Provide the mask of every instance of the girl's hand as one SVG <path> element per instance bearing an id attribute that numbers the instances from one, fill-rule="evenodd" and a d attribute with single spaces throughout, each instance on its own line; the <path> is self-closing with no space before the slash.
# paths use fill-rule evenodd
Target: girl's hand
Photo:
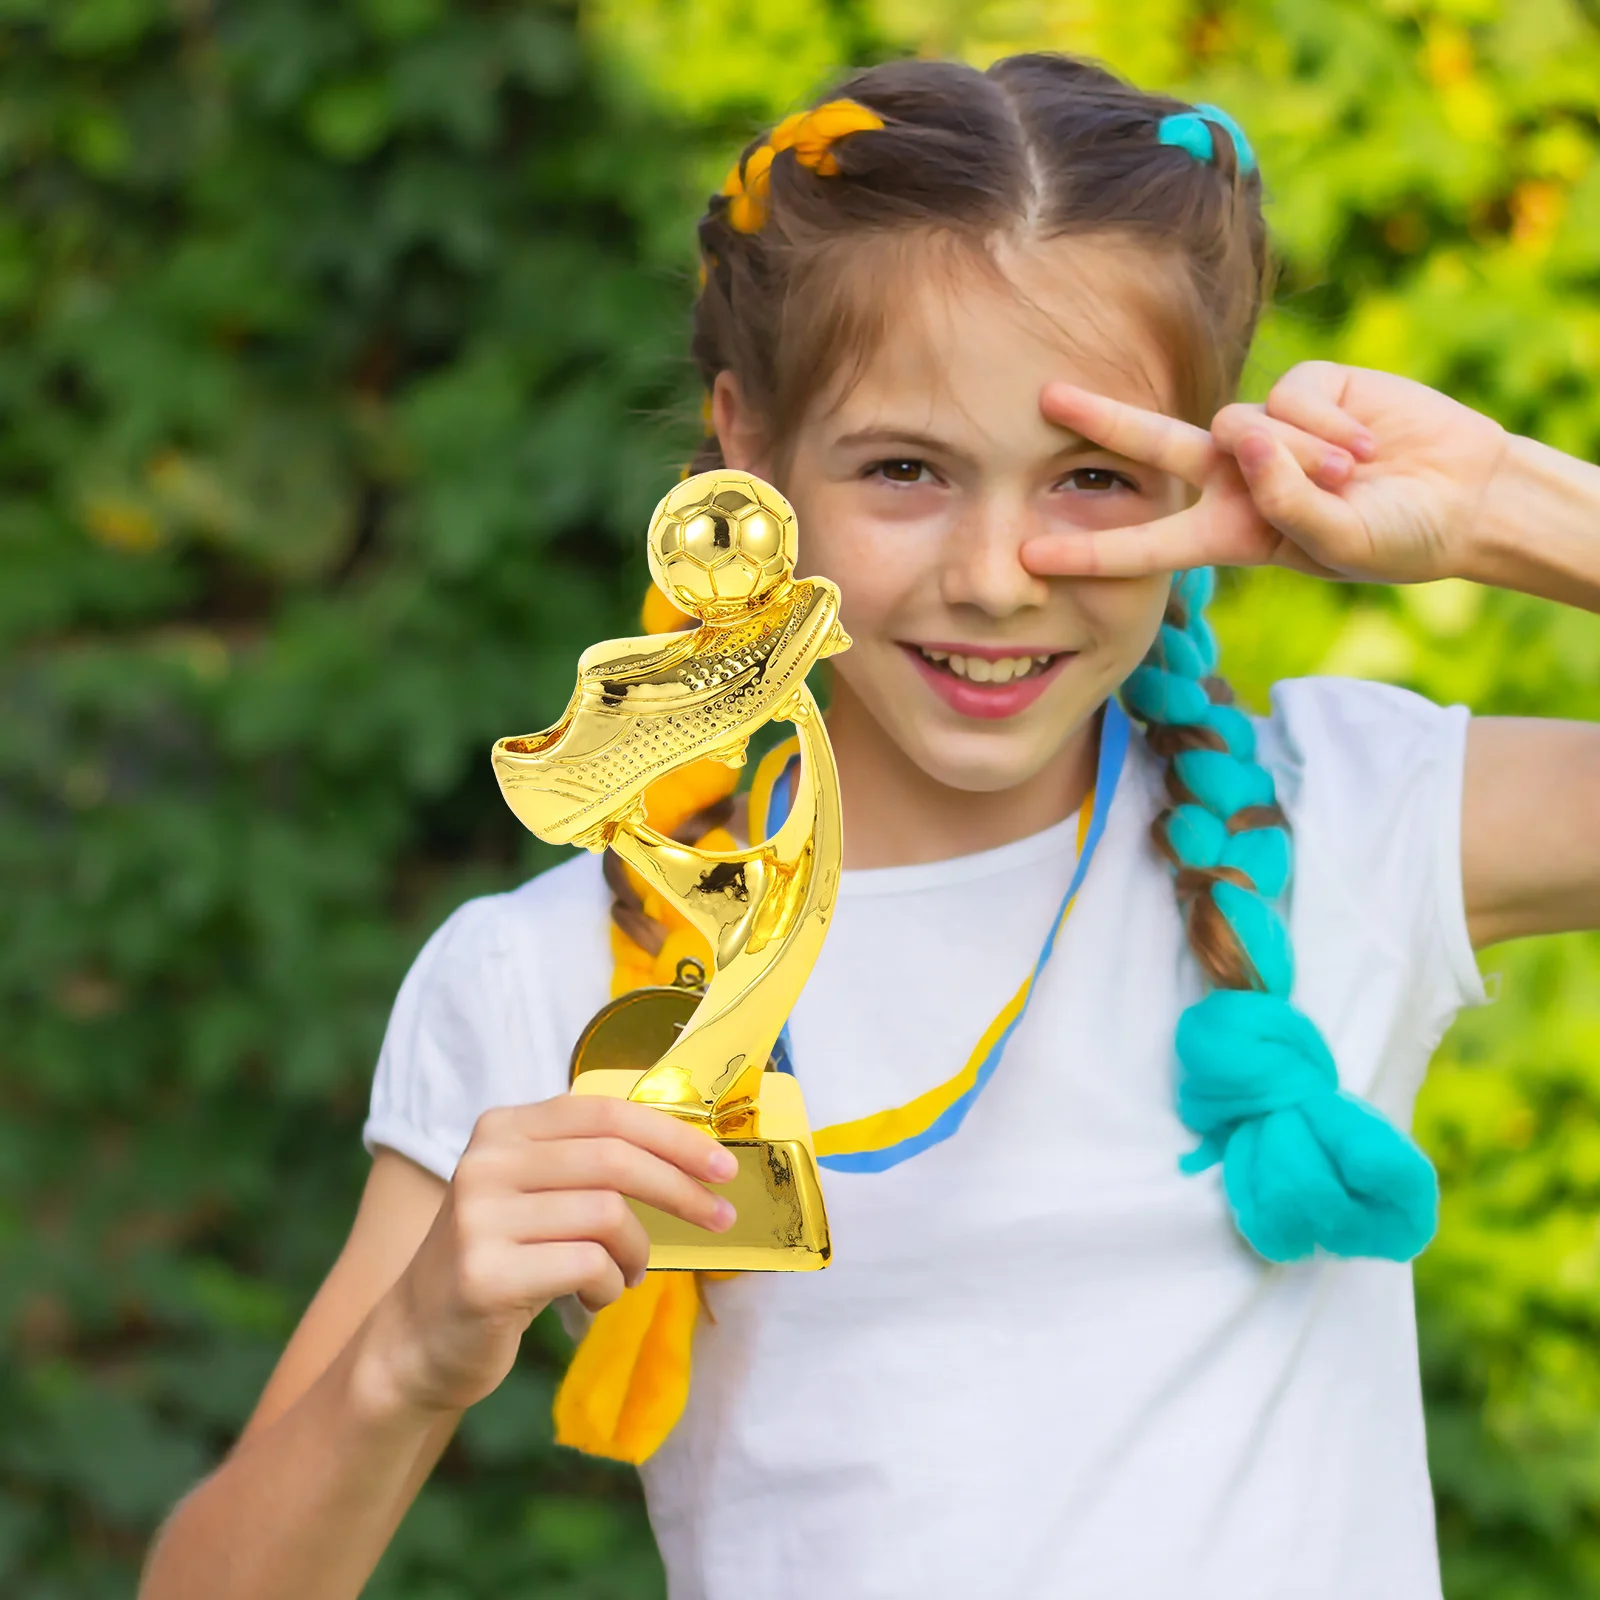
<path id="1" fill-rule="evenodd" d="M 1021 553 L 1028 568 L 1039 575 L 1130 576 L 1210 564 L 1243 565 L 1274 563 L 1329 578 L 1411 583 L 1465 572 L 1489 487 L 1506 453 L 1509 437 L 1499 425 L 1421 384 L 1380 372 L 1310 361 L 1293 369 L 1275 387 L 1264 406 L 1231 405 L 1218 414 L 1210 432 L 1067 385 L 1047 385 L 1040 404 L 1047 419 L 1132 460 L 1175 474 L 1200 492 L 1197 500 L 1180 513 L 1140 526 L 1049 534 L 1027 541 Z"/>
<path id="2" fill-rule="evenodd" d="M 644 1278 L 649 1248 L 645 1230 L 624 1199 L 630 1196 L 711 1231 L 724 1232 L 735 1218 L 732 1205 L 703 1186 L 731 1178 L 737 1160 L 706 1133 L 658 1109 L 604 1097 L 568 1095 L 536 1104 L 489 1111 L 480 1118 L 430 1230 L 403 1275 L 374 1311 L 369 1347 L 379 1370 L 373 1380 L 391 1402 L 427 1411 L 460 1411 L 491 1393 L 508 1373 L 527 1325 L 555 1298 L 570 1293 L 595 1311 Z"/>

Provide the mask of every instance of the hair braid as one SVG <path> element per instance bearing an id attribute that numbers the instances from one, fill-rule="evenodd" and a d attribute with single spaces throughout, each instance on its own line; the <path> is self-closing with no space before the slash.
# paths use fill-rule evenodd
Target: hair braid
<path id="1" fill-rule="evenodd" d="M 1149 745 L 1168 762 L 1166 783 L 1172 802 L 1151 825 L 1154 842 L 1173 869 L 1191 948 L 1212 988 L 1177 1024 L 1178 1113 L 1202 1141 L 1182 1165 L 1192 1173 L 1222 1161 L 1225 1188 L 1241 1233 L 1262 1256 L 1275 1261 L 1297 1260 L 1319 1247 L 1337 1255 L 1409 1259 L 1425 1247 L 1437 1224 L 1438 1189 L 1432 1166 L 1414 1142 L 1367 1103 L 1340 1089 L 1331 1053 L 1314 1023 L 1290 1002 L 1295 967 L 1289 930 L 1275 905 L 1291 880 L 1291 841 L 1270 773 L 1256 761 L 1255 729 L 1215 673 L 1217 643 L 1202 613 L 1214 586 L 1210 568 L 1178 574 L 1157 640 L 1122 689 L 1129 708 L 1146 723 Z"/>

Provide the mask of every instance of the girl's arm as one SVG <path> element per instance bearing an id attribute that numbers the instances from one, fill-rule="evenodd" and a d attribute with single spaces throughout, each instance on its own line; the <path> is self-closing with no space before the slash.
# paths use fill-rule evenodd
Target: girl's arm
<path id="1" fill-rule="evenodd" d="M 1600 726 L 1540 719 L 1485 718 L 1474 721 L 1469 734 L 1463 820 L 1463 868 L 1469 927 L 1477 947 L 1534 934 L 1600 927 Z M 1485 499 L 1462 575 L 1600 612 L 1600 469 L 1525 438 L 1509 439 Z"/>
<path id="2" fill-rule="evenodd" d="M 1264 406 L 1229 406 L 1208 431 L 1060 384 L 1044 390 L 1046 418 L 1136 462 L 1180 477 L 1200 492 L 1188 509 L 1143 527 L 1046 535 L 1023 547 L 1027 565 L 1040 575 L 1126 576 L 1207 564 L 1277 564 L 1324 577 L 1393 583 L 1464 577 L 1600 611 L 1600 469 L 1523 438 L 1429 388 L 1389 374 L 1309 362 L 1282 379 Z M 1475 945 L 1600 924 L 1600 727 L 1551 719 L 1475 720 L 1469 733 L 1463 814 L 1463 879 L 1469 925 Z"/>
<path id="3" fill-rule="evenodd" d="M 440 1209 L 445 1185 L 392 1151 L 378 1152 L 347 1244 L 291 1340 L 245 1432 L 225 1463 L 186 1498 L 165 1525 L 148 1559 L 141 1592 L 143 1600 L 199 1600 L 199 1596 L 355 1596 L 455 1428 L 456 1415 L 405 1405 L 384 1374 L 377 1307 L 426 1236 Z"/>
<path id="4" fill-rule="evenodd" d="M 1530 439 L 1510 436 L 1489 485 L 1471 542 L 1467 578 L 1552 599 L 1600 613 L 1600 467 L 1578 460 Z"/>
<path id="5" fill-rule="evenodd" d="M 717 1232 L 732 1224 L 732 1207 L 703 1186 L 729 1178 L 735 1160 L 703 1132 L 651 1108 L 595 1097 L 566 1097 L 484 1114 L 448 1186 L 393 1152 L 379 1151 L 345 1249 L 301 1322 L 234 1452 L 174 1512 L 151 1550 L 140 1600 L 355 1600 L 467 1407 L 494 1390 L 510 1369 L 526 1326 L 552 1299 L 571 1292 L 595 1310 L 643 1277 L 649 1242 L 623 1196 L 632 1196 Z"/>

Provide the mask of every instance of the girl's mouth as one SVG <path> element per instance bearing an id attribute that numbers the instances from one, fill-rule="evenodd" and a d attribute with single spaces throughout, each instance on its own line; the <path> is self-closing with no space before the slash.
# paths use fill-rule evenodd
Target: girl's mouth
<path id="1" fill-rule="evenodd" d="M 944 702 L 961 715 L 987 719 L 1000 719 L 1016 715 L 1037 700 L 1076 652 L 1041 650 L 1001 650 L 991 647 L 906 644 L 901 645 L 927 683 Z"/>

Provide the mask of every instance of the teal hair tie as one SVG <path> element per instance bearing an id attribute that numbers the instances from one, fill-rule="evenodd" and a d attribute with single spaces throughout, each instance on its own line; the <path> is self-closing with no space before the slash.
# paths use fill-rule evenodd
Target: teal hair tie
<path id="1" fill-rule="evenodd" d="M 1221 126 L 1228 134 L 1233 144 L 1239 171 L 1247 175 L 1257 170 L 1257 159 L 1245 132 L 1235 119 L 1220 107 L 1208 103 L 1198 105 L 1191 111 L 1173 114 L 1161 119 L 1157 129 L 1158 143 L 1182 149 L 1197 161 L 1210 164 L 1215 162 L 1215 148 L 1212 125 Z"/>

